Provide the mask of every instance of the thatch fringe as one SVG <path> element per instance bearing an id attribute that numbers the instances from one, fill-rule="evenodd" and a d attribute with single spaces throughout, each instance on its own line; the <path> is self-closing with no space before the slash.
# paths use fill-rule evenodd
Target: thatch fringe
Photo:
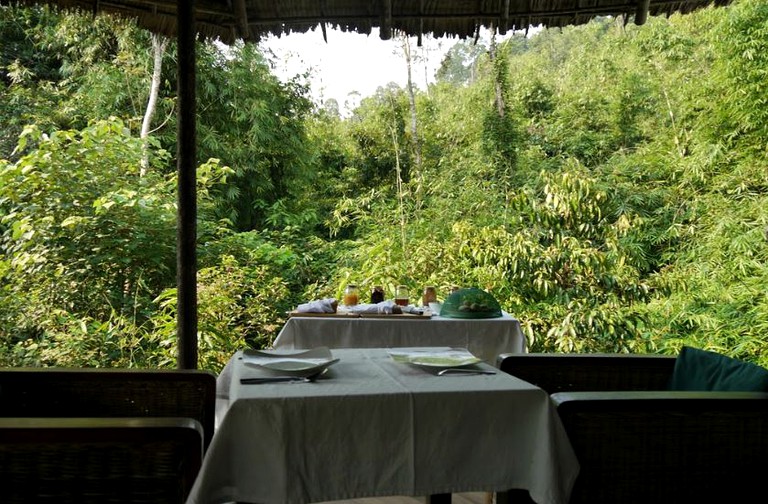
<path id="1" fill-rule="evenodd" d="M 624 16 L 642 24 L 648 16 L 671 15 L 678 12 L 683 14 L 712 5 L 721 6 L 729 4 L 729 0 L 373 0 L 196 0 L 196 23 L 199 36 L 230 44 L 239 39 L 254 41 L 269 35 L 280 36 L 296 32 L 302 33 L 326 25 L 345 31 L 370 34 L 373 28 L 380 28 L 380 37 L 389 39 L 394 31 L 417 37 L 429 33 L 436 37 L 471 38 L 480 26 L 495 26 L 502 34 L 509 30 L 526 30 L 530 26 L 558 27 L 583 24 L 598 16 Z M 49 4 L 68 9 L 76 9 L 86 12 L 105 12 L 136 19 L 139 25 L 153 32 L 171 36 L 176 34 L 176 0 L 0 0 L 0 4 Z"/>

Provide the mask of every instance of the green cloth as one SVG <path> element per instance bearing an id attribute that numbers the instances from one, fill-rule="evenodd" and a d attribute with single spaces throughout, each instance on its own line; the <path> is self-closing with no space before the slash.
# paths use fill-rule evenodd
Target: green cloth
<path id="1" fill-rule="evenodd" d="M 683 347 L 676 360 L 672 377 L 670 381 L 669 389 L 679 391 L 768 391 L 768 370 L 755 364 L 741 361 L 714 352 L 688 347 Z"/>

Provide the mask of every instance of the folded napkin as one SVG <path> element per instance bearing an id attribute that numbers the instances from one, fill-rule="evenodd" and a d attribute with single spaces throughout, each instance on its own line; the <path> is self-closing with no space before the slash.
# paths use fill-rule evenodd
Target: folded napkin
<path id="1" fill-rule="evenodd" d="M 332 298 L 321 299 L 298 305 L 296 311 L 302 313 L 335 313 L 338 303 L 336 299 Z"/>
<path id="2" fill-rule="evenodd" d="M 402 313 L 401 307 L 397 305 L 391 300 L 386 300 L 378 303 L 366 304 L 361 304 L 344 307 L 348 312 L 355 313 L 389 314 L 396 313 Z"/>

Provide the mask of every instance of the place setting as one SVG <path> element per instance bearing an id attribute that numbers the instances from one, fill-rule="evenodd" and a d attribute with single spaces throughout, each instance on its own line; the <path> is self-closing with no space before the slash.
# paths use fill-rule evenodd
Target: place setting
<path id="1" fill-rule="evenodd" d="M 494 375 L 497 371 L 477 366 L 484 361 L 464 348 L 452 348 L 421 347 L 417 348 L 391 348 L 386 351 L 393 361 L 421 369 L 428 373 L 439 376 L 460 376 L 483 375 Z"/>
<path id="2" fill-rule="evenodd" d="M 247 349 L 242 352 L 241 360 L 244 366 L 248 369 L 248 373 L 240 379 L 240 384 L 295 383 L 306 383 L 313 382 L 327 373 L 329 367 L 339 362 L 340 358 L 334 358 L 329 348 L 325 347 L 318 347 L 313 349 L 296 352 L 291 352 Z"/>

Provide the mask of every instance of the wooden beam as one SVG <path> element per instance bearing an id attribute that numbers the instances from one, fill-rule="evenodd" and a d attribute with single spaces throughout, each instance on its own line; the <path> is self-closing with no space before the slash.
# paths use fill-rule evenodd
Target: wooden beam
<path id="1" fill-rule="evenodd" d="M 251 37 L 245 0 L 234 0 L 233 7 L 235 17 L 237 21 L 240 37 L 245 41 L 250 41 Z"/>
<path id="2" fill-rule="evenodd" d="M 382 11 L 383 9 L 382 15 L 380 33 L 380 38 L 383 40 L 387 40 L 391 39 L 392 35 L 392 0 L 383 0 Z"/>
<path id="3" fill-rule="evenodd" d="M 635 25 L 642 25 L 646 22 L 649 10 L 650 0 L 638 0 L 635 17 Z"/>
<path id="4" fill-rule="evenodd" d="M 418 47 L 422 47 L 422 43 L 423 27 L 424 21 L 422 17 L 424 4 L 424 0 L 419 0 L 419 15 L 420 17 L 418 23 L 417 46 Z"/>
<path id="5" fill-rule="evenodd" d="M 504 10 L 503 10 L 498 31 L 501 36 L 506 34 L 509 22 L 509 14 L 510 0 L 504 0 Z"/>
<path id="6" fill-rule="evenodd" d="M 196 369 L 198 357 L 197 322 L 197 302 L 196 279 L 197 275 L 196 252 L 196 219 L 197 215 L 196 192 L 196 72 L 195 49 L 196 36 L 195 17 L 195 0 L 178 0 L 177 34 L 178 54 L 177 78 L 178 82 L 177 177 L 177 328 L 178 359 L 177 367 L 181 369 Z"/>
<path id="7" fill-rule="evenodd" d="M 322 0 L 320 3 L 320 17 L 321 19 L 320 24 L 324 41 L 325 41 L 326 45 L 328 41 L 327 37 L 326 22 L 324 21 L 325 17 L 325 13 L 324 15 L 326 4 L 326 0 Z"/>

